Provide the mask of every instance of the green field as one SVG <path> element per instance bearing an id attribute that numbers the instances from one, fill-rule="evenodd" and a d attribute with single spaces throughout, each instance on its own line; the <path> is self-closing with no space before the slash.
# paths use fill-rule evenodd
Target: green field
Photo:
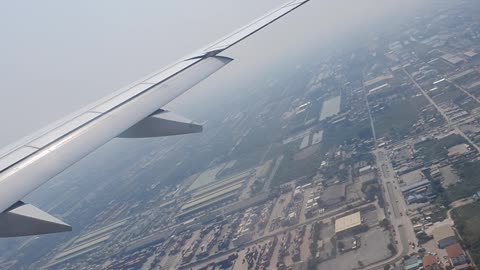
<path id="1" fill-rule="evenodd" d="M 454 168 L 456 169 L 459 176 L 462 181 L 459 183 L 449 186 L 447 190 L 447 194 L 450 200 L 453 201 L 467 197 L 471 196 L 480 190 L 480 161 L 474 161 L 455 165 Z"/>
<path id="2" fill-rule="evenodd" d="M 477 265 L 480 264 L 480 203 L 476 202 L 471 204 L 460 207 L 452 210 L 452 216 L 455 222 L 455 225 L 460 235 L 463 239 L 464 245 L 469 251 L 473 259 Z"/>
<path id="3" fill-rule="evenodd" d="M 317 151 L 311 155 L 304 159 L 300 159 L 296 160 L 294 157 L 296 151 L 292 149 L 286 149 L 284 153 L 284 157 L 281 164 L 277 171 L 275 176 L 272 180 L 272 186 L 277 186 L 295 179 L 299 178 L 303 176 L 313 176 L 316 172 L 320 164 L 324 157 L 321 151 Z"/>
<path id="4" fill-rule="evenodd" d="M 412 127 L 418 120 L 422 110 L 429 102 L 422 96 L 403 100 L 395 101 L 384 109 L 384 110 L 373 115 L 376 134 L 378 138 L 385 136 L 393 137 L 396 138 L 401 137 L 409 133 Z"/>
<path id="5" fill-rule="evenodd" d="M 461 136 L 457 134 L 453 134 L 441 139 L 431 139 L 415 144 L 415 150 L 417 151 L 417 155 L 423 157 L 424 162 L 432 162 L 430 161 L 446 158 L 448 157 L 448 148 L 462 143 L 466 143 L 465 139 Z"/>
<path id="6" fill-rule="evenodd" d="M 370 122 L 368 119 L 364 119 L 363 121 L 357 122 L 344 121 L 335 125 L 333 125 L 324 129 L 323 138 L 321 144 L 321 151 L 324 153 L 333 148 L 340 145 L 350 143 L 354 140 L 363 140 L 372 138 L 372 132 Z"/>

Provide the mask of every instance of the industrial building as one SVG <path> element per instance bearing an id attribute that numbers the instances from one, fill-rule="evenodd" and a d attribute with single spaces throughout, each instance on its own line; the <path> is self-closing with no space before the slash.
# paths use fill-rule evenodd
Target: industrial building
<path id="1" fill-rule="evenodd" d="M 426 179 L 402 188 L 401 190 L 406 200 L 407 204 L 417 203 L 418 202 L 424 202 L 429 199 L 432 195 L 431 189 L 431 185 L 430 180 Z"/>
<path id="2" fill-rule="evenodd" d="M 335 234 L 340 234 L 349 232 L 358 227 L 362 225 L 361 216 L 360 212 L 359 211 L 352 214 L 336 219 L 335 224 Z"/>
<path id="3" fill-rule="evenodd" d="M 455 234 L 452 228 L 448 225 L 443 225 L 438 227 L 433 230 L 433 236 L 439 248 L 444 248 L 454 244 L 457 243 L 457 239 Z"/>

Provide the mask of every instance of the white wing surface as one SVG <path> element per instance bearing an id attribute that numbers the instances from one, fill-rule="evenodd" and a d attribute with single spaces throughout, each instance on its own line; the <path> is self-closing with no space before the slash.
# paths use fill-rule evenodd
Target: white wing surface
<path id="1" fill-rule="evenodd" d="M 189 120 L 162 109 L 168 103 L 233 60 L 227 57 L 219 56 L 220 53 L 307 2 L 308 0 L 295 0 L 288 3 L 204 48 L 193 53 L 162 70 L 146 77 L 120 90 L 66 119 L 27 140 L 17 144 L 0 155 L 0 237 L 6 237 L 52 233 L 72 230 L 70 226 L 37 208 L 21 201 L 23 197 L 88 154 L 115 137 L 135 138 L 164 136 L 197 132 L 202 130 L 201 126 Z"/>

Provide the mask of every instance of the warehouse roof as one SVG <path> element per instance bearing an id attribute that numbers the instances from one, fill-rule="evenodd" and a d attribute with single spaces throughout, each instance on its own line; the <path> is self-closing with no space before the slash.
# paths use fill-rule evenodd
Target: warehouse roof
<path id="1" fill-rule="evenodd" d="M 433 236 L 434 238 L 437 242 L 452 236 L 455 237 L 455 234 L 452 228 L 448 225 L 444 225 L 439 227 L 438 227 L 433 230 Z"/>
<path id="2" fill-rule="evenodd" d="M 355 227 L 361 225 L 361 217 L 360 212 L 357 212 L 350 215 L 336 219 L 335 224 L 335 233 L 338 233 Z"/>

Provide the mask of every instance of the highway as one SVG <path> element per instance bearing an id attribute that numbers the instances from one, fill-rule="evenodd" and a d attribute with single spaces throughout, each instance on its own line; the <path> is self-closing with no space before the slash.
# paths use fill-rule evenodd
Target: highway
<path id="1" fill-rule="evenodd" d="M 380 177 L 382 181 L 382 185 L 385 191 L 385 199 L 387 210 L 391 222 L 394 226 L 398 235 L 398 227 L 403 227 L 408 243 L 414 243 L 416 248 L 418 244 L 416 236 L 413 228 L 413 224 L 407 214 L 407 205 L 403 197 L 398 181 L 399 178 L 394 170 L 390 160 L 385 152 L 381 149 L 378 149 L 374 152 L 377 157 L 377 164 L 380 169 Z M 410 245 L 406 251 L 408 253 L 416 250 Z"/>

